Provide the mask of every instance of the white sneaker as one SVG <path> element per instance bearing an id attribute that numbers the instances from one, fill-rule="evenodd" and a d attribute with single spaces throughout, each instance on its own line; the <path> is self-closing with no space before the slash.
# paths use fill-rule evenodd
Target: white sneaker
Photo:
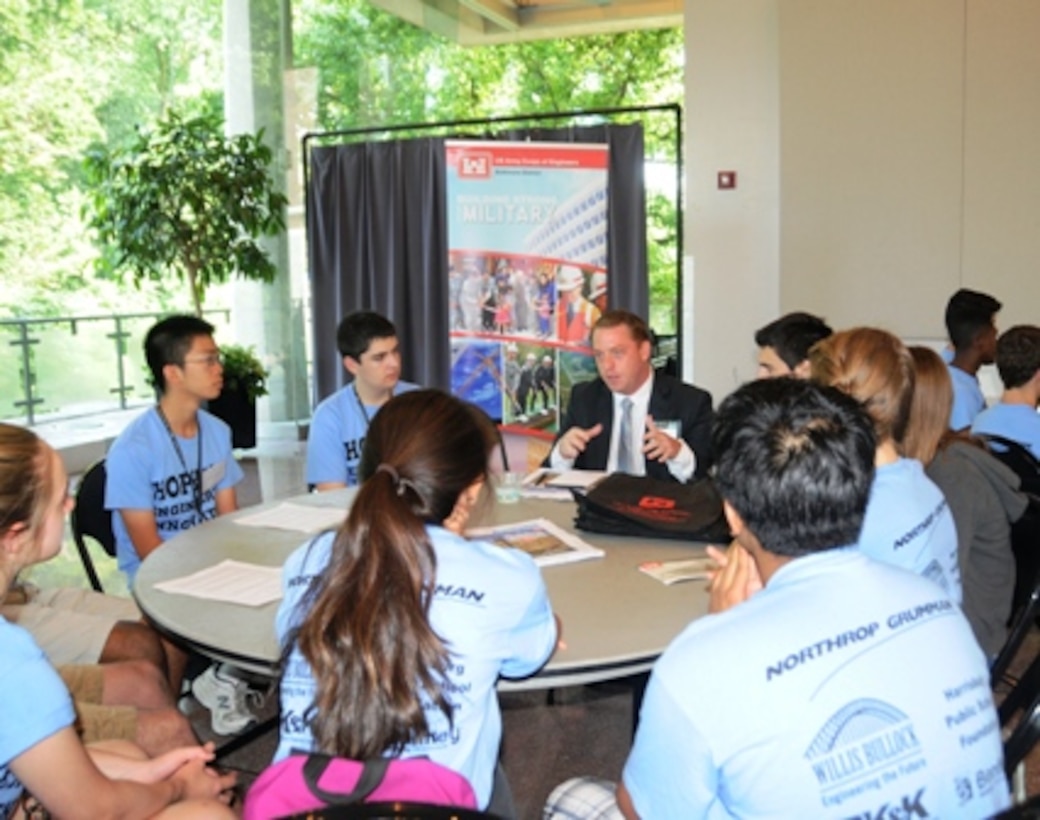
<path id="1" fill-rule="evenodd" d="M 191 687 L 194 698 L 211 712 L 211 726 L 214 733 L 220 735 L 238 734 L 257 722 L 257 718 L 247 709 L 246 702 L 251 692 L 246 683 L 219 669 L 217 664 L 213 664 L 194 680 Z"/>

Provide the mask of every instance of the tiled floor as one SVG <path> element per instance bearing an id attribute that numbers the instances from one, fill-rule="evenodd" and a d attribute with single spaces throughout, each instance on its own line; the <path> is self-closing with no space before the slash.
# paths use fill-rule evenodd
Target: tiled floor
<path id="1" fill-rule="evenodd" d="M 512 787 L 520 818 L 538 818 L 545 798 L 555 785 L 572 776 L 585 775 L 617 779 L 630 745 L 632 729 L 632 705 L 630 689 L 623 682 L 596 686 L 556 690 L 553 705 L 547 705 L 545 692 L 501 695 L 504 727 L 503 763 Z M 303 445 L 292 438 L 262 439 L 257 450 L 242 454 L 242 462 L 247 474 L 239 495 L 241 506 L 290 496 L 303 491 Z M 239 771 L 242 783 L 247 785 L 270 759 L 276 738 L 272 733 L 226 759 L 225 764 Z M 1011 670 L 1019 673 L 1040 650 L 1040 633 L 1034 629 Z M 1027 786 L 1029 795 L 1040 794 L 1040 747 L 1027 758 Z M 193 722 L 202 738 L 210 738 L 208 713 L 200 708 L 193 716 Z M 272 696 L 261 713 L 266 717 L 274 716 L 277 699 Z"/>

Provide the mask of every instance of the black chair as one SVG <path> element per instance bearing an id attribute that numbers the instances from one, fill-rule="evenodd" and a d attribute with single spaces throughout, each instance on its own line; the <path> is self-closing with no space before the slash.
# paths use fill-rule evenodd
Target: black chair
<path id="1" fill-rule="evenodd" d="M 395 801 L 378 803 L 362 803 L 330 807 L 292 815 L 282 820 L 307 820 L 312 817 L 316 820 L 382 820 L 498 820 L 497 816 L 480 810 L 440 806 L 427 804 Z"/>
<path id="2" fill-rule="evenodd" d="M 1032 627 L 1035 620 L 1040 613 L 1040 584 L 1034 586 L 1031 594 L 1026 603 L 1015 615 L 1006 642 L 998 654 L 991 667 L 991 687 L 995 687 L 999 682 L 1016 682 L 1006 680 L 1005 676 L 1010 665 Z"/>
<path id="3" fill-rule="evenodd" d="M 1022 483 L 1021 488 L 1025 492 L 1040 496 L 1040 462 L 1027 447 L 1018 442 L 999 435 L 986 434 L 981 437 L 987 444 L 992 455 L 1004 463 L 1020 477 Z"/>
<path id="4" fill-rule="evenodd" d="M 111 513 L 104 508 L 104 500 L 106 477 L 105 460 L 101 459 L 93 464 L 85 473 L 77 490 L 75 506 L 70 517 L 70 523 L 74 539 L 84 570 L 93 589 L 99 592 L 104 592 L 89 549 L 84 539 L 88 536 L 97 542 L 108 556 L 115 557 L 115 538 L 112 528 Z"/>
<path id="5" fill-rule="evenodd" d="M 1027 604 L 1030 595 L 1040 579 L 1040 463 L 1026 447 L 1002 436 L 986 435 L 981 437 L 988 443 L 991 454 L 1018 475 L 1021 483 L 1020 488 L 1029 498 L 1029 505 L 1021 518 L 1012 525 L 1011 538 L 1016 567 L 1016 580 L 1012 600 L 1012 613 L 1016 613 Z"/>
<path id="6" fill-rule="evenodd" d="M 1040 690 L 1034 687 L 1034 696 L 1032 701 L 1022 714 L 1020 720 L 1006 740 L 1004 744 L 1005 772 L 1010 780 L 1019 765 L 1030 752 L 1040 739 Z"/>

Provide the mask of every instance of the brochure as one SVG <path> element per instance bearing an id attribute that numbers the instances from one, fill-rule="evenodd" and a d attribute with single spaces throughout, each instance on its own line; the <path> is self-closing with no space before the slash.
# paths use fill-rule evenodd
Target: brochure
<path id="1" fill-rule="evenodd" d="M 688 559 L 679 559 L 664 561 L 650 561 L 639 565 L 639 570 L 667 585 L 692 580 L 706 580 L 710 577 L 709 573 L 717 568 L 715 562 L 707 557 Z"/>
<path id="2" fill-rule="evenodd" d="M 468 530 L 467 536 L 486 540 L 499 545 L 519 549 L 531 555 L 539 566 L 549 566 L 600 557 L 604 555 L 602 550 L 591 545 L 572 533 L 568 532 L 546 519 L 534 519 L 511 524 Z"/>

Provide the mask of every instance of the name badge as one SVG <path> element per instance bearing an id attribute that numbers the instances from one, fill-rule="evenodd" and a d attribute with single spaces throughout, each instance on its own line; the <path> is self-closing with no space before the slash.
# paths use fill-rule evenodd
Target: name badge
<path id="1" fill-rule="evenodd" d="M 669 436 L 675 439 L 679 439 L 681 432 L 681 424 L 679 420 L 659 420 L 655 419 L 654 422 L 657 428 L 665 433 Z"/>
<path id="2" fill-rule="evenodd" d="M 219 461 L 202 472 L 202 492 L 205 493 L 215 487 L 223 478 L 225 474 L 225 465 L 223 461 Z"/>

